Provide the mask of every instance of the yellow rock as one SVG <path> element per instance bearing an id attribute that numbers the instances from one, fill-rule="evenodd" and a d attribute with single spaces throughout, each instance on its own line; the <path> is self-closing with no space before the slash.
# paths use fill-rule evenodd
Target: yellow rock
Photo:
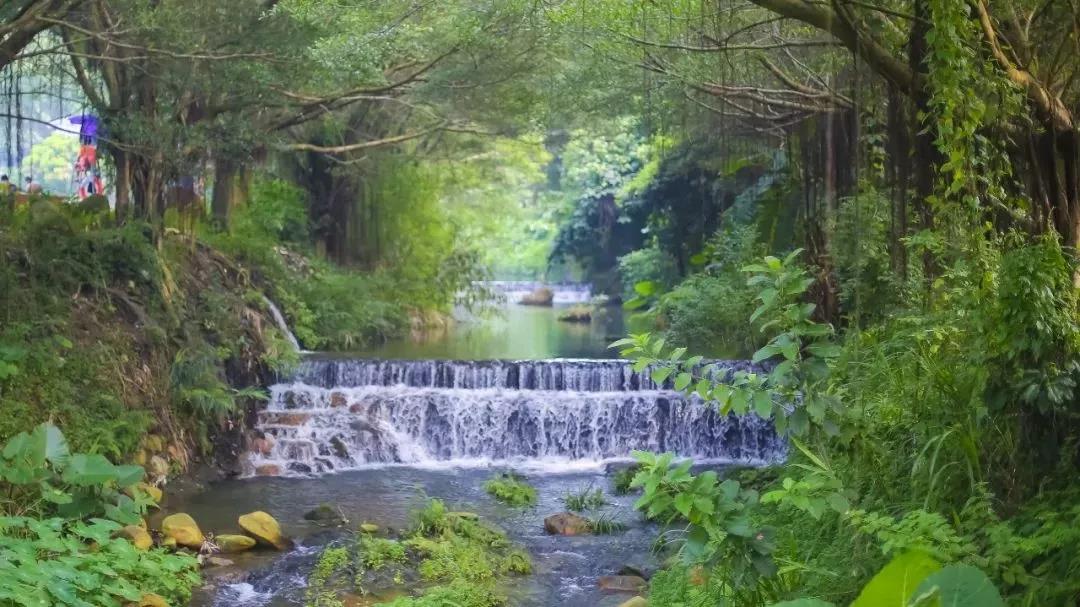
<path id="1" fill-rule="evenodd" d="M 145 467 L 148 461 L 149 457 L 145 450 L 140 450 L 136 452 L 132 462 L 137 465 Z"/>
<path id="2" fill-rule="evenodd" d="M 268 545 L 280 550 L 285 550 L 291 547 L 291 541 L 283 536 L 278 522 L 270 515 L 261 511 L 256 511 L 239 517 L 238 522 L 241 528 L 250 535 L 255 538 L 258 543 Z"/>
<path id="3" fill-rule="evenodd" d="M 648 607 L 648 601 L 644 598 L 640 596 L 636 596 L 621 604 L 619 607 Z"/>
<path id="4" fill-rule="evenodd" d="M 161 525 L 161 531 L 166 537 L 175 539 L 176 543 L 181 546 L 192 548 L 198 550 L 201 546 L 205 539 L 204 535 L 194 520 L 188 515 L 184 513 L 178 513 L 167 516 L 163 519 Z"/>
<path id="5" fill-rule="evenodd" d="M 169 605 L 165 599 L 159 595 L 152 593 L 144 593 L 139 602 L 139 607 L 169 607 Z"/>
<path id="6" fill-rule="evenodd" d="M 135 525 L 128 525 L 116 532 L 117 536 L 129 539 L 138 550 L 148 550 L 153 546 L 153 541 L 150 535 L 145 529 Z"/>
<path id="7" fill-rule="evenodd" d="M 175 549 L 178 545 L 176 539 L 171 537 L 167 537 L 162 540 L 161 544 L 163 547 Z"/>
<path id="8" fill-rule="evenodd" d="M 377 533 L 380 529 L 378 525 L 371 523 L 362 523 L 359 527 L 361 531 L 365 533 L 372 534 Z"/>
<path id="9" fill-rule="evenodd" d="M 253 548 L 256 544 L 256 540 L 251 537 L 244 535 L 223 534 L 215 536 L 214 542 L 219 548 L 222 553 L 236 553 L 245 551 Z"/>

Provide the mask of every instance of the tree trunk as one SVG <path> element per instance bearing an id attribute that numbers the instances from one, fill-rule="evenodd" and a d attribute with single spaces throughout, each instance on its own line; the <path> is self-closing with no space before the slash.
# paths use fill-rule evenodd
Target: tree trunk
<path id="1" fill-rule="evenodd" d="M 232 213 L 232 208 L 235 203 L 234 199 L 237 192 L 237 165 L 230 160 L 219 158 L 214 160 L 214 193 L 211 199 L 211 211 L 214 219 L 214 223 L 219 229 L 229 229 L 229 217 Z"/>
<path id="2" fill-rule="evenodd" d="M 118 225 L 126 222 L 132 217 L 131 186 L 131 175 L 130 158 L 127 152 L 114 148 L 111 153 L 116 170 L 115 183 L 115 220 Z"/>

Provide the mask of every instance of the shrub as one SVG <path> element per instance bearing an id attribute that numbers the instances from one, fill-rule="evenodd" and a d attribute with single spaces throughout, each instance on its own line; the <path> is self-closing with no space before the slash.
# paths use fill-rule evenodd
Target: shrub
<path id="1" fill-rule="evenodd" d="M 668 290 L 678 282 L 679 274 L 675 258 L 668 252 L 654 245 L 647 248 L 639 249 L 622 256 L 618 260 L 619 275 L 623 286 L 624 299 L 631 300 L 635 295 L 634 285 L 643 282 L 652 282 L 656 284 L 663 290 Z"/>

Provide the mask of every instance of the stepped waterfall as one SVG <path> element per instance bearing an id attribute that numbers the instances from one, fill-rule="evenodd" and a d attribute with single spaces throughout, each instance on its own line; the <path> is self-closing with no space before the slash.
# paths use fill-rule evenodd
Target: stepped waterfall
<path id="1" fill-rule="evenodd" d="M 249 473 L 264 475 L 308 475 L 387 464 L 434 465 L 534 464 L 553 468 L 625 459 L 635 450 L 669 451 L 698 461 L 764 463 L 782 460 L 787 447 L 768 421 L 755 417 L 723 416 L 696 397 L 688 397 L 656 383 L 621 360 L 462 361 L 420 360 L 309 359 L 288 379 L 272 387 L 269 406 L 260 413 L 257 428 L 263 437 L 248 458 Z M 749 362 L 734 361 L 716 363 L 721 372 L 749 368 Z"/>

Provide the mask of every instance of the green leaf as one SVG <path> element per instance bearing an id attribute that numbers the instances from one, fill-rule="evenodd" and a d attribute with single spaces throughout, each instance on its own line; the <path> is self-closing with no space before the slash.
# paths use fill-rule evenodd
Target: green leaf
<path id="1" fill-rule="evenodd" d="M 912 597 L 932 593 L 936 594 L 937 602 L 933 603 L 939 607 L 1004 607 L 1005 604 L 993 582 L 978 568 L 964 564 L 953 564 L 945 567 L 929 576 L 920 584 Z"/>
<path id="2" fill-rule="evenodd" d="M 771 417 L 773 405 L 772 398 L 769 392 L 763 390 L 755 391 L 753 400 L 755 413 L 763 419 L 768 419 Z"/>
<path id="3" fill-rule="evenodd" d="M 45 457 L 53 466 L 60 467 L 67 463 L 70 453 L 66 440 L 60 430 L 55 426 L 51 424 L 46 424 L 39 427 L 44 434 L 45 446 Z"/>
<path id="4" fill-rule="evenodd" d="M 826 500 L 835 511 L 841 514 L 847 513 L 850 509 L 850 503 L 846 497 L 839 493 L 831 493 L 826 496 Z"/>
<path id="5" fill-rule="evenodd" d="M 674 384 L 674 388 L 678 391 L 683 391 L 689 386 L 692 381 L 692 376 L 688 373 L 683 372 L 679 374 L 676 378 Z"/>
<path id="6" fill-rule="evenodd" d="M 940 570 L 941 565 L 924 552 L 913 551 L 898 555 L 873 577 L 850 607 L 905 607 L 921 583 L 934 572 Z"/>
<path id="7" fill-rule="evenodd" d="M 648 297 L 654 295 L 657 291 L 658 286 L 656 282 L 652 281 L 642 281 L 634 284 L 634 291 L 639 295 L 643 297 Z"/>
<path id="8" fill-rule="evenodd" d="M 672 373 L 672 369 L 668 367 L 661 367 L 653 370 L 651 374 L 651 378 L 655 383 L 660 384 L 664 383 Z"/>
<path id="9" fill-rule="evenodd" d="M 799 599 L 772 604 L 768 607 L 835 607 L 835 604 L 814 598 L 803 598 Z"/>
<path id="10" fill-rule="evenodd" d="M 96 454 L 89 455 L 83 454 L 78 454 L 73 456 L 63 474 L 63 481 L 74 485 L 85 487 L 104 484 L 117 478 L 117 468 L 103 456 Z"/>

